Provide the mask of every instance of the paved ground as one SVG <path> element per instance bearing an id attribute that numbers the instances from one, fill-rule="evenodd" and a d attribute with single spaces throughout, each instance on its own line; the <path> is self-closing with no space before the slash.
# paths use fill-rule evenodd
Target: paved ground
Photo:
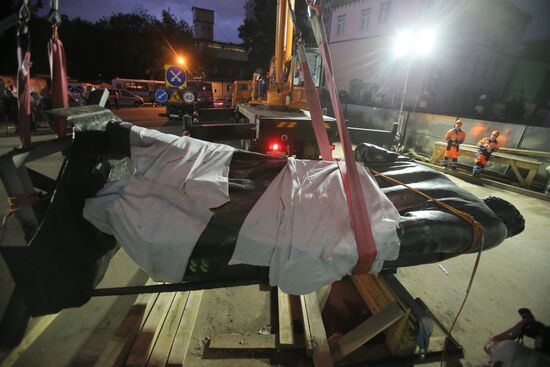
<path id="1" fill-rule="evenodd" d="M 497 195 L 515 204 L 526 218 L 526 230 L 516 237 L 507 240 L 497 248 L 483 253 L 481 263 L 469 300 L 455 329 L 454 335 L 466 348 L 465 366 L 475 366 L 487 360 L 481 349 L 483 343 L 488 337 L 505 329 L 518 320 L 517 308 L 529 307 L 542 322 L 550 323 L 550 304 L 547 299 L 550 292 L 550 277 L 546 276 L 550 256 L 549 240 L 550 234 L 550 203 L 488 186 L 477 186 L 452 178 L 460 186 L 480 197 L 487 195 Z M 269 322 L 269 295 L 254 286 L 228 289 L 205 291 L 188 358 L 191 366 L 265 366 L 277 363 L 267 358 L 254 359 L 202 360 L 201 353 L 204 339 L 219 333 L 256 333 Z M 97 327 L 105 331 L 106 335 L 114 330 L 133 301 L 133 297 L 110 297 L 96 300 L 81 308 L 62 311 L 52 320 L 45 318 L 34 319 L 33 325 L 47 326 L 44 333 L 32 342 L 14 366 L 65 366 L 79 350 L 86 339 Z M 400 269 L 397 276 L 413 296 L 422 298 L 441 321 L 449 325 L 457 311 L 463 296 L 475 259 L 474 255 L 466 255 L 437 264 L 433 264 Z M 135 265 L 122 251 L 112 263 L 104 282 L 108 285 L 143 282 L 144 278 Z M 156 127 L 163 126 L 163 120 L 155 116 L 157 109 L 149 108 L 115 110 L 125 120 Z M 54 174 L 61 161 L 61 156 L 54 156 L 35 166 L 43 172 Z M 0 294 L 9 289 L 9 276 L 4 265 L 0 263 Z M 18 144 L 17 137 L 0 137 L 0 151 L 4 151 Z M 21 235 L 11 223 L 5 241 L 16 241 Z M 10 362 L 17 352 L 4 351 L 0 358 L 8 356 L 6 362 Z M 1 210 L 5 208 L 5 194 L 2 187 L 0 191 Z M 52 135 L 43 135 L 33 140 L 52 138 Z"/>

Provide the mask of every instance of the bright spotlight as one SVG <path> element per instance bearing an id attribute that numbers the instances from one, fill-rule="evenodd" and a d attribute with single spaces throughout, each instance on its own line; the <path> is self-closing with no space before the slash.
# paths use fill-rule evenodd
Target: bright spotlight
<path id="1" fill-rule="evenodd" d="M 413 36 L 411 32 L 405 31 L 407 32 L 400 32 L 397 36 L 394 47 L 394 54 L 398 57 L 404 56 L 408 54 L 409 54 L 413 45 Z"/>
<path id="2" fill-rule="evenodd" d="M 417 54 L 424 55 L 430 53 L 434 46 L 435 42 L 435 32 L 431 29 L 424 29 L 417 34 L 415 45 L 415 50 Z"/>
<path id="3" fill-rule="evenodd" d="M 178 64 L 183 65 L 185 64 L 185 61 L 183 57 L 179 56 L 177 60 L 178 62 Z"/>

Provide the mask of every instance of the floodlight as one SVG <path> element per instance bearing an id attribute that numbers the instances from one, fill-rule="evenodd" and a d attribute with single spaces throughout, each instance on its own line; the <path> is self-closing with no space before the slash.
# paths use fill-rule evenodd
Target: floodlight
<path id="1" fill-rule="evenodd" d="M 408 31 L 403 31 L 405 32 L 400 32 L 397 36 L 394 47 L 394 53 L 397 57 L 401 57 L 406 55 L 410 52 L 413 45 L 413 37 L 412 33 Z"/>
<path id="2" fill-rule="evenodd" d="M 417 33 L 415 43 L 415 52 L 420 55 L 425 55 L 431 52 L 434 46 L 435 42 L 435 32 L 431 29 L 424 29 Z"/>

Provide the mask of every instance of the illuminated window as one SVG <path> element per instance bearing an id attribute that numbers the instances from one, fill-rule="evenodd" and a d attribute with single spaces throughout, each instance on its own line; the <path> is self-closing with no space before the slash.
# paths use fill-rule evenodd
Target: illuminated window
<path id="1" fill-rule="evenodd" d="M 379 19 L 378 23 L 380 24 L 384 24 L 388 22 L 389 20 L 391 9 L 391 0 L 385 0 L 387 1 L 383 1 L 380 8 Z"/>
<path id="2" fill-rule="evenodd" d="M 368 28 L 370 23 L 371 15 L 371 8 L 366 8 L 368 9 L 364 9 L 361 11 L 360 30 L 361 31 L 366 31 Z"/>
<path id="3" fill-rule="evenodd" d="M 345 20 L 346 15 L 341 15 L 337 17 L 337 35 L 342 35 L 344 34 Z"/>

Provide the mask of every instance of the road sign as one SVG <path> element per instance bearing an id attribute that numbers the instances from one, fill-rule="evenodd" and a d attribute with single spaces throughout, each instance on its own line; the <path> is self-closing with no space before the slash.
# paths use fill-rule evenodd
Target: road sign
<path id="1" fill-rule="evenodd" d="M 155 100 L 160 103 L 163 103 L 167 101 L 169 96 L 168 95 L 167 91 L 163 89 L 157 89 L 155 92 L 154 97 L 155 95 Z"/>
<path id="2" fill-rule="evenodd" d="M 189 91 L 184 93 L 183 98 L 184 101 L 189 104 L 193 103 L 195 100 L 195 95 L 191 92 Z"/>
<path id="3" fill-rule="evenodd" d="M 178 66 L 174 65 L 165 65 L 165 82 L 168 87 L 183 88 L 187 88 L 187 74 L 183 69 Z"/>
<path id="4" fill-rule="evenodd" d="M 173 103 L 182 103 L 183 101 L 183 100 L 178 90 L 174 90 L 168 101 L 168 102 Z"/>

